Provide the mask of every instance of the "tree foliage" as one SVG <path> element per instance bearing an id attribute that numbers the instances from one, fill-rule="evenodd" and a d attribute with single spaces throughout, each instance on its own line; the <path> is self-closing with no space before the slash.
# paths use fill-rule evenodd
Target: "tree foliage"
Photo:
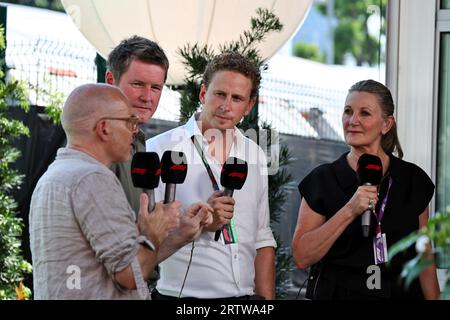
<path id="1" fill-rule="evenodd" d="M 20 153 L 16 148 L 12 147 L 13 140 L 22 135 L 29 135 L 28 129 L 22 122 L 12 119 L 8 113 L 9 107 L 14 104 L 18 104 L 23 110 L 27 111 L 29 107 L 25 92 L 25 87 L 22 83 L 12 80 L 6 82 L 3 80 L 4 74 L 0 70 L 0 115 L 0 299 L 6 299 L 25 298 L 30 296 L 30 290 L 22 285 L 25 273 L 31 273 L 31 265 L 25 261 L 21 254 L 21 250 L 22 220 L 16 216 L 16 212 L 17 204 L 11 195 L 12 190 L 20 186 L 23 176 L 9 166 L 19 158 Z M 4 50 L 4 44 L 3 29 L 0 28 L 0 51 Z M 5 61 L 1 61 L 2 66 Z"/>
<path id="2" fill-rule="evenodd" d="M 179 52 L 187 71 L 187 77 L 181 92 L 180 124 L 184 123 L 196 112 L 199 107 L 198 99 L 200 87 L 200 81 L 208 62 L 214 57 L 215 53 L 212 47 L 187 44 Z M 256 44 L 264 40 L 270 32 L 279 32 L 283 27 L 278 17 L 266 9 L 257 9 L 256 17 L 252 17 L 250 29 L 246 31 L 235 41 L 231 41 L 220 46 L 218 52 L 237 51 L 258 65 L 263 70 L 268 67 L 260 56 Z M 283 187 L 293 179 L 284 167 L 290 162 L 291 156 L 287 146 L 281 146 L 279 154 L 279 171 L 275 174 L 269 175 L 269 204 L 272 224 L 280 221 L 280 215 L 284 212 L 283 207 L 287 194 Z M 286 290 L 292 263 L 289 248 L 279 245 L 277 250 L 276 263 L 276 290 L 277 298 L 283 298 L 288 294 Z M 269 139 L 277 136 L 269 133 L 274 132 L 268 124 L 264 123 L 259 127 L 257 114 L 253 112 L 248 116 L 237 126 L 245 132 L 249 129 L 254 129 L 259 138 L 261 130 L 268 133 L 267 146 L 261 146 L 265 150 L 270 150 L 273 142 Z M 269 167 L 271 165 L 269 156 Z"/>
<path id="3" fill-rule="evenodd" d="M 179 51 L 187 71 L 187 77 L 185 80 L 185 87 L 181 94 L 181 111 L 180 124 L 185 123 L 198 108 L 198 95 L 200 87 L 200 81 L 207 64 L 212 59 L 215 54 L 214 50 L 209 46 L 203 46 L 187 44 L 182 48 Z M 232 51 L 237 51 L 248 58 L 263 69 L 267 68 L 266 64 L 259 55 L 259 51 L 255 45 L 264 40 L 268 33 L 282 30 L 283 26 L 277 17 L 272 13 L 266 9 L 257 8 L 257 17 L 251 17 L 251 29 L 244 31 L 238 40 L 228 42 L 219 46 L 219 52 Z"/>
<path id="4" fill-rule="evenodd" d="M 307 59 L 318 62 L 324 63 L 325 61 L 325 57 L 318 46 L 314 44 L 313 44 L 298 42 L 294 47 L 293 51 L 293 55 L 299 57 Z"/>
<path id="5" fill-rule="evenodd" d="M 392 245 L 388 252 L 388 261 L 392 261 L 395 256 L 403 253 L 415 244 L 416 256 L 404 264 L 402 271 L 400 275 L 406 288 L 410 286 L 413 280 L 416 279 L 425 268 L 435 263 L 438 268 L 446 269 L 446 281 L 440 296 L 440 300 L 450 300 L 450 211 L 448 207 L 446 212 L 437 213 L 429 219 L 426 226 L 408 235 Z"/>
<path id="6" fill-rule="evenodd" d="M 379 55 L 378 49 L 380 44 L 379 35 L 370 35 L 368 27 L 368 20 L 371 15 L 378 12 L 383 16 L 387 5 L 387 0 L 356 0 L 352 1 L 344 0 L 335 0 L 335 13 L 338 23 L 334 31 L 334 55 L 335 63 L 339 64 L 343 64 L 346 55 L 349 54 L 354 57 L 358 66 L 360 66 L 366 63 L 372 66 L 378 63 Z M 321 4 L 317 7 L 322 14 L 326 14 L 326 4 Z M 385 34 L 385 18 L 379 31 Z"/>
<path id="7" fill-rule="evenodd" d="M 31 6 L 46 9 L 54 10 L 64 12 L 64 8 L 60 0 L 8 0 L 4 2 L 22 5 Z"/>

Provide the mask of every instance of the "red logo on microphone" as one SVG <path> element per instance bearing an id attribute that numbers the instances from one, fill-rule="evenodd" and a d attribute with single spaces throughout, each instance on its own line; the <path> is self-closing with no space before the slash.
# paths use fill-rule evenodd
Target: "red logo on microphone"
<path id="1" fill-rule="evenodd" d="M 161 168 L 157 168 L 159 169 L 155 172 L 155 176 L 160 176 L 161 174 Z"/>
<path id="2" fill-rule="evenodd" d="M 246 175 L 245 173 L 235 172 L 231 172 L 229 175 L 229 177 L 235 177 L 241 179 L 245 179 Z"/>
<path id="3" fill-rule="evenodd" d="M 143 168 L 133 168 L 131 172 L 132 174 L 145 175 L 147 171 L 147 169 Z"/>
<path id="4" fill-rule="evenodd" d="M 182 164 L 178 164 L 180 165 L 172 165 L 170 168 L 170 170 L 177 171 L 185 171 L 187 170 L 187 166 Z"/>
<path id="5" fill-rule="evenodd" d="M 381 166 L 372 164 L 368 164 L 366 167 L 366 169 L 370 170 L 371 169 L 375 169 L 373 170 L 379 171 L 381 170 Z"/>

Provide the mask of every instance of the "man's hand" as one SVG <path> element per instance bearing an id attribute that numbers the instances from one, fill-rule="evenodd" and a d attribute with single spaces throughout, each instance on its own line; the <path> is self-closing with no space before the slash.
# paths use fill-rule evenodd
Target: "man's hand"
<path id="1" fill-rule="evenodd" d="M 212 223 L 212 213 L 213 209 L 206 203 L 195 203 L 185 210 L 184 214 L 180 220 L 180 224 L 178 228 L 174 229 L 162 244 L 160 250 L 158 250 L 158 261 L 161 262 L 171 255 L 180 248 L 189 243 L 197 239 L 205 229 L 208 226 Z"/>
<path id="2" fill-rule="evenodd" d="M 142 193 L 140 197 L 140 207 L 138 219 L 138 228 L 141 234 L 144 234 L 147 238 L 151 240 L 156 247 L 159 247 L 160 245 L 169 234 L 169 233 L 178 228 L 180 220 L 180 211 L 181 204 L 178 200 L 168 204 L 157 203 L 154 210 L 150 214 L 147 210 L 148 206 L 148 197 L 146 194 Z"/>
<path id="3" fill-rule="evenodd" d="M 199 202 L 188 207 L 185 211 L 180 221 L 180 226 L 177 232 L 186 242 L 190 242 L 198 238 L 204 230 L 207 227 L 214 221 L 212 216 L 213 210 L 207 203 L 203 203 Z"/>
<path id="4" fill-rule="evenodd" d="M 205 228 L 205 230 L 213 232 L 221 229 L 224 225 L 230 224 L 233 214 L 235 201 L 233 198 L 224 196 L 221 191 L 215 191 L 208 200 L 208 204 L 212 207 L 213 211 L 212 216 L 213 220 L 211 224 Z"/>

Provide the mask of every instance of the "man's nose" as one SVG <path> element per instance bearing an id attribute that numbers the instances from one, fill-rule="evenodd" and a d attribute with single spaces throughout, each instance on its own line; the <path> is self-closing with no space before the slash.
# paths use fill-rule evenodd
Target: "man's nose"
<path id="1" fill-rule="evenodd" d="M 149 102 L 152 100 L 152 93 L 150 88 L 144 88 L 141 93 L 140 96 L 140 98 L 142 101 Z"/>
<path id="2" fill-rule="evenodd" d="M 223 111 L 225 111 L 226 112 L 231 110 L 232 97 L 231 99 L 231 97 L 227 97 L 224 102 L 222 106 Z"/>

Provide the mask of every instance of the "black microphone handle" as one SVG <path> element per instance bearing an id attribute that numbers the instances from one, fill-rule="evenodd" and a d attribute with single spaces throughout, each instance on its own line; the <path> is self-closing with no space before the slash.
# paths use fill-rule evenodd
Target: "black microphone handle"
<path id="1" fill-rule="evenodd" d="M 223 192 L 223 196 L 233 197 L 233 195 L 234 189 L 230 189 L 224 188 Z"/>
<path id="2" fill-rule="evenodd" d="M 176 185 L 177 184 L 171 183 L 167 183 L 166 186 L 165 192 L 164 203 L 170 203 L 175 201 Z"/>
<path id="3" fill-rule="evenodd" d="M 366 237 L 366 239 L 369 235 L 371 220 L 371 210 L 367 209 L 368 210 L 365 210 L 361 217 L 361 221 L 362 231 L 363 237 Z M 372 184 L 368 183 L 363 184 L 366 186 L 370 186 Z"/>
<path id="4" fill-rule="evenodd" d="M 154 210 L 156 201 L 155 200 L 155 196 L 154 189 L 145 189 L 145 191 L 147 195 L 149 200 L 148 205 L 148 212 L 150 213 Z"/>
<path id="5" fill-rule="evenodd" d="M 223 191 L 223 196 L 227 196 L 232 197 L 233 195 L 234 189 L 229 189 L 225 188 Z M 219 240 L 220 236 L 221 233 L 224 227 L 223 226 L 220 230 L 216 230 L 214 240 L 217 241 Z"/>

